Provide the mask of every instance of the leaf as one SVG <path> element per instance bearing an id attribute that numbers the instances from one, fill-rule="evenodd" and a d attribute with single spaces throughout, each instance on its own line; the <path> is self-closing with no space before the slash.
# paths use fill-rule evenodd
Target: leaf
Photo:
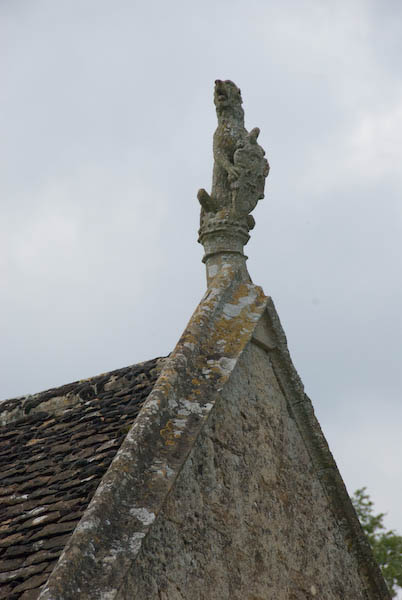
<path id="1" fill-rule="evenodd" d="M 366 487 L 356 490 L 351 499 L 363 529 L 366 534 L 372 548 L 374 556 L 379 565 L 392 597 L 397 595 L 398 589 L 402 589 L 402 537 L 391 530 L 386 531 L 383 521 L 385 513 L 373 514 L 373 509 L 374 505 L 366 491 Z"/>

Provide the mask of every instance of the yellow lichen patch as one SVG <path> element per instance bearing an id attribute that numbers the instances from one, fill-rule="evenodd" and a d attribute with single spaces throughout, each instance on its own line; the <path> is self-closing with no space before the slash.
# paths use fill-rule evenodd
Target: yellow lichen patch
<path id="1" fill-rule="evenodd" d="M 228 321 L 224 318 L 219 319 L 214 325 L 213 335 L 211 337 L 210 342 L 211 346 L 220 342 L 220 350 L 223 354 L 231 356 L 237 353 L 239 347 L 246 341 L 254 327 L 254 323 L 250 323 L 241 313 L 238 317 L 233 319 L 230 323 L 230 327 L 228 327 Z"/>
<path id="2" fill-rule="evenodd" d="M 172 381 L 174 374 L 174 372 L 170 369 L 166 369 L 166 371 L 159 377 L 158 382 L 158 388 L 163 394 L 167 395 L 172 386 Z"/>
<path id="3" fill-rule="evenodd" d="M 195 344 L 198 342 L 197 338 L 193 333 L 188 331 L 183 335 L 182 342 L 185 343 L 183 342 Z"/>
<path id="4" fill-rule="evenodd" d="M 165 440 L 165 444 L 169 446 L 173 445 L 175 444 L 175 440 L 180 437 L 180 435 L 174 431 L 174 424 L 170 419 L 166 424 L 166 426 L 160 430 L 160 434 L 163 439 Z"/>
<path id="5" fill-rule="evenodd" d="M 249 293 L 249 285 L 245 283 L 243 283 L 239 285 L 237 289 L 234 293 L 232 299 L 233 303 L 234 303 L 240 299 L 240 298 L 247 297 Z"/>

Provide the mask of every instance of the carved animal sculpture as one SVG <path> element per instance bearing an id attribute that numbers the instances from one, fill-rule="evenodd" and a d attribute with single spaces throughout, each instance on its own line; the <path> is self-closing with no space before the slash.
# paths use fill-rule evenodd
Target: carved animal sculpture
<path id="1" fill-rule="evenodd" d="M 215 213 L 223 209 L 234 218 L 246 217 L 263 195 L 265 179 L 268 173 L 268 164 L 264 157 L 264 151 L 256 142 L 259 132 L 257 128 L 248 133 L 244 126 L 244 114 L 240 89 L 231 81 L 215 80 L 214 100 L 218 119 L 218 126 L 215 132 L 213 142 L 214 165 L 213 172 L 212 190 L 210 195 L 202 188 L 198 193 L 198 198 L 202 207 L 201 223 L 207 213 Z M 254 219 L 251 217 L 247 219 L 249 228 L 253 227 Z"/>
<path id="2" fill-rule="evenodd" d="M 247 132 L 244 126 L 244 114 L 240 89 L 231 81 L 215 80 L 214 101 L 218 119 L 218 126 L 214 134 L 213 143 L 214 164 L 211 196 L 203 189 L 198 192 L 198 197 L 201 204 L 207 212 L 215 212 L 221 208 L 231 205 L 231 192 L 230 179 L 235 179 L 239 174 L 234 165 L 233 158 L 238 142 L 244 139 Z"/>

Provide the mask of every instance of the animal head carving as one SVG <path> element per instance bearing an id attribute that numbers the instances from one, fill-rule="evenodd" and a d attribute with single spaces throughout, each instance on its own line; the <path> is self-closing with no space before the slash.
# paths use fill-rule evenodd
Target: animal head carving
<path id="1" fill-rule="evenodd" d="M 232 81 L 228 80 L 225 81 L 217 80 L 215 82 L 214 97 L 214 102 L 218 116 L 227 112 L 235 113 L 239 112 L 243 113 L 241 106 L 242 102 L 241 91 Z"/>

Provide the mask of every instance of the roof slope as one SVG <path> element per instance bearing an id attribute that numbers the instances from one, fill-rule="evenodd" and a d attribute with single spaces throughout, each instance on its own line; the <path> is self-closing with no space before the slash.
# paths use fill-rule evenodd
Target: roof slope
<path id="1" fill-rule="evenodd" d="M 90 501 L 97 487 L 154 384 L 163 358 L 149 361 L 56 388 L 31 396 L 5 401 L 0 407 L 0 598 L 30 600 L 36 598 L 54 566 L 72 532 Z"/>

